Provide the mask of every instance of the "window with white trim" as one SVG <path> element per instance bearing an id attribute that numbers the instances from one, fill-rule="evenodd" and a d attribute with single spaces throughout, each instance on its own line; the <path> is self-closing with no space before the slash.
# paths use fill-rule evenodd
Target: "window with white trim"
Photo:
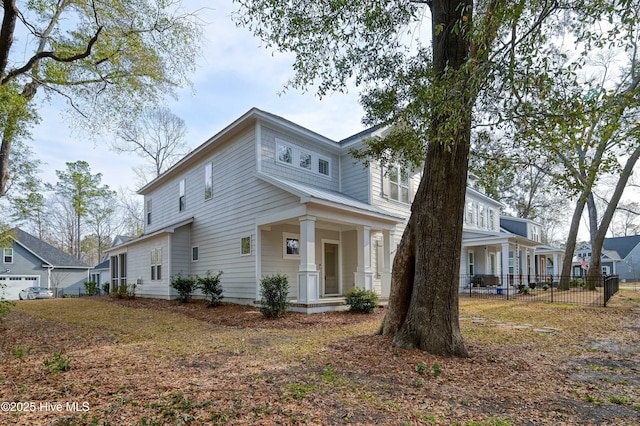
<path id="1" fill-rule="evenodd" d="M 14 256 L 13 252 L 13 248 L 4 248 L 3 251 L 3 262 L 6 264 L 13 264 L 13 260 Z"/>
<path id="2" fill-rule="evenodd" d="M 331 160 L 328 158 L 310 150 L 276 139 L 276 161 L 308 172 L 329 177 L 331 174 Z"/>
<path id="3" fill-rule="evenodd" d="M 496 230 L 495 223 L 495 215 L 494 210 L 490 209 L 488 210 L 489 222 L 489 229 L 493 231 L 494 230 Z"/>
<path id="4" fill-rule="evenodd" d="M 410 181 L 409 177 L 410 175 L 407 169 L 399 165 L 394 165 L 388 168 L 383 168 L 383 193 L 390 199 L 406 203 L 410 203 Z"/>
<path id="5" fill-rule="evenodd" d="M 468 202 L 466 208 L 465 219 L 465 223 L 469 225 L 471 225 L 474 223 L 473 218 L 473 204 L 472 202 Z"/>
<path id="6" fill-rule="evenodd" d="M 330 161 L 324 158 L 318 158 L 318 173 L 323 174 L 321 175 L 329 176 L 330 174 Z"/>
<path id="7" fill-rule="evenodd" d="M 299 161 L 299 165 L 300 167 L 305 169 L 310 170 L 312 169 L 312 155 L 309 153 L 302 151 L 300 152 Z"/>
<path id="8" fill-rule="evenodd" d="M 213 163 L 209 163 L 205 165 L 204 176 L 205 181 L 204 184 L 204 199 L 207 200 L 211 199 L 213 196 Z"/>
<path id="9" fill-rule="evenodd" d="M 278 143 L 277 145 L 278 161 L 289 164 L 293 164 L 293 149 L 290 147 L 283 144 Z"/>
<path id="10" fill-rule="evenodd" d="M 540 235 L 539 230 L 537 226 L 531 226 L 531 238 L 533 241 L 540 242 Z"/>
<path id="11" fill-rule="evenodd" d="M 152 218 L 152 201 L 153 200 L 149 199 L 146 204 L 147 212 L 146 210 L 147 224 L 149 225 L 151 224 Z"/>
<path id="12" fill-rule="evenodd" d="M 162 279 L 162 252 L 163 252 L 162 248 L 156 248 L 151 250 L 151 281 L 158 281 Z"/>
<path id="13" fill-rule="evenodd" d="M 485 210 L 485 206 L 481 205 L 479 208 L 479 227 L 484 229 L 486 227 Z"/>
<path id="14" fill-rule="evenodd" d="M 251 236 L 246 236 L 248 237 L 242 237 L 241 240 L 241 255 L 245 256 L 251 254 Z"/>
<path id="15" fill-rule="evenodd" d="M 192 246 L 192 262 L 195 262 L 199 260 L 199 248 L 198 246 L 194 246 L 193 248 Z"/>
<path id="16" fill-rule="evenodd" d="M 283 233 L 283 258 L 299 258 L 300 252 L 300 247 L 299 234 Z"/>
<path id="17" fill-rule="evenodd" d="M 186 208 L 186 181 L 185 179 L 181 179 L 179 183 L 179 211 L 183 212 Z"/>

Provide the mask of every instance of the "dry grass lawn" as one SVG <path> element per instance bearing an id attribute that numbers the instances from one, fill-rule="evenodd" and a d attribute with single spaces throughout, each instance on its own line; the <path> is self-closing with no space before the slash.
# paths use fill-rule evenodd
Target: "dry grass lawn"
<path id="1" fill-rule="evenodd" d="M 257 309 L 227 304 L 213 309 L 199 302 L 183 303 L 145 299 L 115 300 L 104 297 L 19 302 L 0 328 L 0 425 L 134 425 L 269 424 L 496 425 L 582 425 L 595 424 L 636 425 L 640 416 L 640 292 L 626 290 L 615 296 L 608 308 L 461 298 L 461 327 L 472 357 L 465 359 L 440 358 L 415 350 L 395 349 L 387 338 L 372 335 L 385 313 L 382 309 L 372 315 L 341 313 L 311 315 L 293 314 L 278 320 L 264 320 Z"/>

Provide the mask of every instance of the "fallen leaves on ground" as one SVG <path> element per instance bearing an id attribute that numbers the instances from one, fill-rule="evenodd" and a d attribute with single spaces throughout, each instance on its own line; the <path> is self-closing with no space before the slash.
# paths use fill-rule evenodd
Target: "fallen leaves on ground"
<path id="1" fill-rule="evenodd" d="M 478 300 L 461 300 L 461 316 L 485 320 L 460 322 L 471 357 L 466 359 L 446 358 L 394 347 L 389 338 L 373 335 L 384 315 L 384 308 L 371 315 L 342 312 L 309 315 L 293 313 L 275 320 L 265 320 L 255 307 L 226 304 L 211 309 L 199 300 L 184 304 L 173 301 L 149 299 L 120 300 L 103 297 L 20 302 L 0 327 L 0 402 L 35 403 L 18 410 L 0 412 L 0 424 L 32 425 L 331 424 L 553 425 L 568 424 L 636 424 L 640 411 L 640 317 L 638 296 L 620 296 L 611 308 L 580 308 L 559 305 L 504 303 Z M 554 329 L 551 333 L 535 332 L 546 327 Z"/>

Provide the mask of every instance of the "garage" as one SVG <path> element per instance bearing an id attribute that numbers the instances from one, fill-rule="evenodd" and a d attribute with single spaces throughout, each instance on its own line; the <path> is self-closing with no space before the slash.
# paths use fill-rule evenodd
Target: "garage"
<path id="1" fill-rule="evenodd" d="M 0 275 L 0 284 L 4 284 L 5 288 L 0 291 L 4 291 L 4 298 L 8 300 L 18 300 L 20 291 L 26 288 L 40 286 L 40 277 L 35 275 L 24 276 L 18 275 Z"/>

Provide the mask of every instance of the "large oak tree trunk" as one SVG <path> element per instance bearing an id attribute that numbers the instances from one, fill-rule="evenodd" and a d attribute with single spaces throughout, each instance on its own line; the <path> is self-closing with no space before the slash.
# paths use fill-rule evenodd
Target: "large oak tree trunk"
<path id="1" fill-rule="evenodd" d="M 590 290 L 595 290 L 597 284 L 602 283 L 602 273 L 601 258 L 605 236 L 609 228 L 611 221 L 631 175 L 640 156 L 640 146 L 637 146 L 628 159 L 617 183 L 613 194 L 609 202 L 601 220 L 596 233 L 592 238 L 592 254 L 587 275 L 587 288 Z"/>
<path id="2" fill-rule="evenodd" d="M 463 357 L 469 356 L 459 328 L 458 301 L 461 248 L 470 140 L 472 95 L 468 88 L 466 77 L 458 73 L 458 80 L 451 80 L 449 84 L 441 84 L 447 107 L 433 106 L 432 135 L 427 151 L 423 177 L 412 206 L 412 212 L 394 260 L 389 307 L 379 333 L 392 336 L 394 345 L 405 348 L 417 347 L 433 354 Z M 466 63 L 469 53 L 469 43 L 464 30 L 456 31 L 453 26 L 463 27 L 465 22 L 471 22 L 472 1 L 432 1 L 433 26 L 442 25 L 443 30 L 433 34 L 434 40 L 433 62 L 436 75 L 441 78 Z M 449 120 L 450 114 L 460 118 L 454 127 Z"/>
<path id="3" fill-rule="evenodd" d="M 572 267 L 573 257 L 575 250 L 580 222 L 586 203 L 586 198 L 585 194 L 581 194 L 576 204 L 572 218 L 565 248 L 563 264 L 561 275 L 558 288 L 560 290 L 569 290 L 570 286 L 570 280 L 572 272 Z"/>

